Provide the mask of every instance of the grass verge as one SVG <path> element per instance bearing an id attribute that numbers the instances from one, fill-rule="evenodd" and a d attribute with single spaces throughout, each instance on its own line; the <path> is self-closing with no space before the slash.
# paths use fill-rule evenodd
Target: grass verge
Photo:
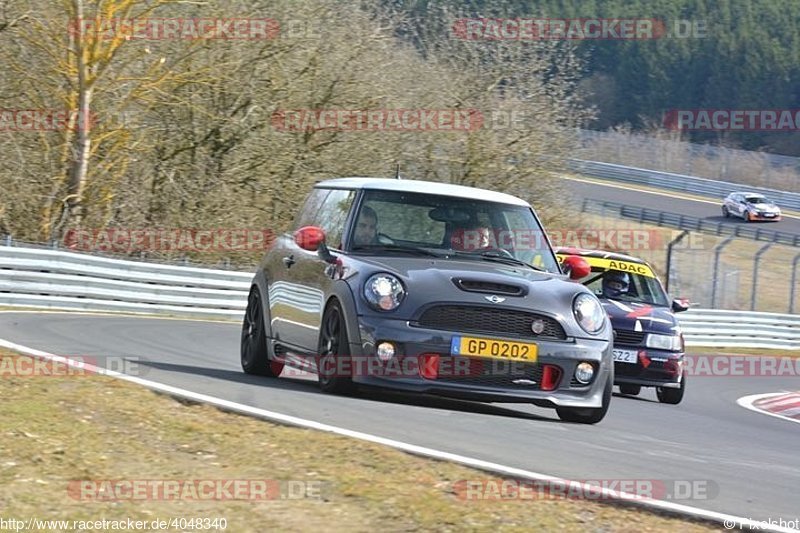
<path id="1" fill-rule="evenodd" d="M 201 405 L 184 403 L 131 384 L 102 376 L 62 377 L 21 377 L 4 375 L 0 395 L 4 411 L 0 424 L 0 499 L 5 517 L 74 520 L 127 519 L 142 520 L 201 517 L 227 519 L 228 531 L 444 531 L 528 531 L 532 529 L 571 531 L 702 531 L 719 530 L 708 525 L 606 503 L 568 500 L 513 501 L 465 501 L 457 497 L 453 484 L 459 480 L 485 480 L 492 476 L 461 466 L 415 457 L 399 451 L 330 434 L 272 424 Z M 109 502 L 80 501 L 67 494 L 70 480 L 129 480 L 200 480 L 261 479 L 325 483 L 324 498 L 280 499 L 268 501 L 169 501 L 145 500 Z M 0 359 L 11 357 L 10 352 L 0 351 Z"/>
<path id="2" fill-rule="evenodd" d="M 795 358 L 800 357 L 800 353 L 795 350 L 767 349 L 768 348 L 740 348 L 734 347 L 730 348 L 708 347 L 699 347 L 688 345 L 685 352 L 691 355 L 732 355 L 755 356 L 786 357 L 791 357 Z"/>

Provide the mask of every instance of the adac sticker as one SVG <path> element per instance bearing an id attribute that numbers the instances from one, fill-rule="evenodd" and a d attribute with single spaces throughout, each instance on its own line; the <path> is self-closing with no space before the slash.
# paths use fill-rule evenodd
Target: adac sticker
<path id="1" fill-rule="evenodd" d="M 616 270 L 633 273 L 649 277 L 656 277 L 648 265 L 626 261 L 597 257 L 581 256 L 588 262 L 590 266 L 600 268 L 606 270 Z M 561 263 L 568 254 L 559 253 L 557 255 Z"/>

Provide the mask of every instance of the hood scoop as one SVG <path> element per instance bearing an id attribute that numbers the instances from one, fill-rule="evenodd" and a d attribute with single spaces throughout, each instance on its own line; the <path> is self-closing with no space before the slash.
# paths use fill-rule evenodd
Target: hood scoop
<path id="1" fill-rule="evenodd" d="M 527 295 L 527 287 L 511 284 L 494 282 L 485 280 L 476 280 L 457 278 L 452 280 L 456 286 L 463 291 L 499 295 L 515 296 L 519 297 Z"/>

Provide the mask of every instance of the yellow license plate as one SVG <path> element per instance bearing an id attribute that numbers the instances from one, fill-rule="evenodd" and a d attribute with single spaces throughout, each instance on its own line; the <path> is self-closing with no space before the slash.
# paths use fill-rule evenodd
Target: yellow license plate
<path id="1" fill-rule="evenodd" d="M 451 342 L 451 353 L 455 355 L 492 358 L 497 359 L 532 363 L 537 361 L 537 345 L 532 343 L 524 343 L 492 339 L 454 336 Z"/>

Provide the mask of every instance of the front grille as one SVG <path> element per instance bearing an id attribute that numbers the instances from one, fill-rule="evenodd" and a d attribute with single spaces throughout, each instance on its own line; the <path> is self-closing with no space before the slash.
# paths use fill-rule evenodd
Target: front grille
<path id="1" fill-rule="evenodd" d="M 614 344 L 634 346 L 638 346 L 642 344 L 646 333 L 626 330 L 614 330 L 615 336 Z"/>
<path id="2" fill-rule="evenodd" d="M 516 285 L 492 282 L 481 280 L 453 279 L 454 283 L 462 290 L 470 292 L 475 292 L 491 294 L 500 294 L 514 296 L 524 296 L 526 292 L 523 287 Z"/>
<path id="3" fill-rule="evenodd" d="M 475 358 L 468 358 L 468 365 L 464 366 L 462 359 L 461 364 L 455 362 L 455 358 L 443 358 L 440 362 L 440 374 L 435 381 L 467 385 L 519 389 L 540 390 L 543 370 L 540 365 Z M 529 382 L 514 383 L 515 380 L 525 380 Z"/>
<path id="4" fill-rule="evenodd" d="M 545 338 L 563 340 L 567 338 L 563 328 L 555 319 L 539 314 L 516 310 L 473 306 L 443 305 L 429 308 L 422 315 L 416 324 L 422 327 L 432 329 L 526 338 L 535 339 Z M 537 335 L 531 330 L 531 324 L 536 319 L 541 319 L 544 323 L 544 329 L 541 334 Z"/>

